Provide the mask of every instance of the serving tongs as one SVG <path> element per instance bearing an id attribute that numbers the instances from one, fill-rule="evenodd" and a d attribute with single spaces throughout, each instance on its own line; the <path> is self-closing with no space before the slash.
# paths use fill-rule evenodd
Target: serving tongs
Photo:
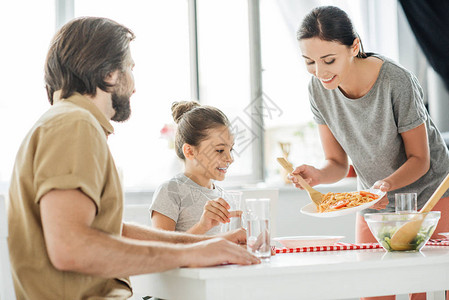
<path id="1" fill-rule="evenodd" d="M 293 172 L 293 168 L 292 164 L 282 157 L 278 157 L 277 160 L 280 164 L 287 172 L 296 178 L 301 186 L 306 190 L 309 195 L 309 198 L 315 203 L 317 207 L 321 204 L 323 194 L 311 187 L 300 175 L 296 174 L 291 174 Z"/>

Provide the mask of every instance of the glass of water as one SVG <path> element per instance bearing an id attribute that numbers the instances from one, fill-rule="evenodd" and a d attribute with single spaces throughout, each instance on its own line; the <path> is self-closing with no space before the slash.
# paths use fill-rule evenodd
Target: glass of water
<path id="1" fill-rule="evenodd" d="M 396 194 L 395 195 L 395 212 L 398 213 L 402 213 L 417 212 L 417 193 L 398 193 Z"/>
<path id="2" fill-rule="evenodd" d="M 247 235 L 247 249 L 256 256 L 264 260 L 268 260 L 271 256 L 270 233 L 270 199 L 266 198 L 262 198 L 258 199 L 245 199 L 246 209 Z"/>
<path id="3" fill-rule="evenodd" d="M 225 223 L 221 225 L 221 232 L 226 232 L 234 230 L 242 227 L 242 205 L 241 201 L 242 197 L 242 192 L 238 191 L 223 191 L 221 196 L 230 206 L 229 212 L 233 215 L 230 219 L 230 223 Z"/>

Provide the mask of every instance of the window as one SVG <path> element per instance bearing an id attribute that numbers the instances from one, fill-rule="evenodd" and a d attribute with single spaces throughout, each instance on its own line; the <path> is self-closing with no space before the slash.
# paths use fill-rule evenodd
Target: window
<path id="1" fill-rule="evenodd" d="M 187 1 L 149 1 L 129 0 L 125 6 L 122 0 L 75 0 L 75 16 L 98 16 L 110 18 L 130 28 L 136 35 L 136 40 L 131 43 L 132 53 L 135 62 L 134 75 L 136 83 L 136 92 L 131 98 L 132 115 L 128 121 L 122 124 L 113 123 L 115 134 L 109 137 L 109 144 L 118 168 L 122 174 L 125 187 L 131 189 L 153 188 L 163 181 L 170 178 L 177 172 L 181 171 L 181 165 L 168 141 L 161 138 L 160 131 L 165 124 L 169 124 L 173 122 L 170 108 L 173 101 L 190 100 L 190 81 L 189 38 Z"/>
<path id="2" fill-rule="evenodd" d="M 275 158 L 287 153 L 290 161 L 295 165 L 302 163 L 314 164 L 319 162 L 322 158 L 322 152 L 320 148 L 320 143 L 309 106 L 307 89 L 310 76 L 305 69 L 296 38 L 296 31 L 299 23 L 305 15 L 314 5 L 308 4 L 304 1 L 276 1 L 262 0 L 260 4 L 261 18 L 261 40 L 263 73 L 263 87 L 265 95 L 280 108 L 280 115 L 265 122 L 265 161 L 267 181 L 277 182 L 281 180 L 279 175 L 280 167 Z"/>
<path id="3" fill-rule="evenodd" d="M 0 47 L 0 55 L 2 59 L 2 71 L 0 75 L 2 94 L 0 102 L 0 191 L 7 190 L 16 154 L 23 138 L 37 119 L 50 105 L 47 99 L 44 83 L 43 68 L 49 44 L 54 32 L 54 16 L 55 6 L 52 0 L 43 1 L 0 1 L 0 27 L 5 29 L 2 32 L 2 47 Z"/>
<path id="4" fill-rule="evenodd" d="M 133 112 L 130 120 L 122 124 L 113 123 L 116 133 L 109 138 L 109 143 L 127 190 L 135 190 L 153 188 L 183 169 L 182 164 L 177 158 L 170 142 L 161 137 L 160 131 L 165 124 L 173 124 L 170 108 L 172 101 L 189 100 L 196 96 L 191 70 L 198 71 L 198 95 L 202 103 L 215 106 L 223 110 L 237 130 L 245 134 L 236 136 L 235 163 L 229 171 L 225 184 L 248 183 L 263 177 L 279 181 L 279 167 L 274 158 L 282 154 L 279 142 L 290 148 L 290 158 L 295 163 L 318 163 L 322 158 L 321 147 L 309 107 L 307 85 L 310 78 L 304 67 L 295 36 L 299 23 L 307 12 L 317 5 L 337 5 L 347 11 L 361 36 L 366 50 L 378 52 L 397 60 L 397 5 L 395 1 L 384 0 L 376 2 L 366 0 L 350 1 L 267 0 L 251 1 L 229 0 L 148 1 L 130 0 L 124 5 L 122 0 L 57 0 L 66 4 L 74 2 L 74 16 L 94 15 L 111 18 L 131 28 L 138 38 L 132 43 L 132 51 L 136 66 L 134 70 L 137 92 L 131 99 Z M 11 28 L 3 33 L 9 47 L 0 47 L 0 54 L 4 57 L 2 77 L 3 94 L 0 103 L 0 123 L 2 143 L 0 150 L 0 184 L 9 180 L 16 152 L 25 134 L 36 120 L 49 106 L 43 82 L 43 67 L 48 47 L 55 30 L 55 0 L 37 1 L 3 1 L 0 5 L 0 20 L 2 28 Z M 259 113 L 263 115 L 263 123 L 255 121 L 252 109 L 255 100 L 252 94 L 258 88 L 254 83 L 257 53 L 260 49 L 261 55 L 262 106 Z M 192 56 L 188 32 L 193 30 L 189 15 L 194 3 L 197 11 L 197 64 L 190 65 Z M 260 45 L 256 18 L 257 3 L 260 3 Z"/>
<path id="5" fill-rule="evenodd" d="M 230 120 L 235 136 L 234 157 L 235 161 L 229 170 L 227 178 L 224 184 L 237 180 L 247 182 L 253 180 L 253 148 L 256 141 L 261 138 L 252 127 L 248 112 L 250 104 L 250 69 L 248 19 L 248 5 L 247 1 L 233 0 L 226 1 L 212 0 L 198 0 L 197 5 L 197 22 L 199 90 L 199 98 L 202 103 L 214 106 L 222 110 Z"/>

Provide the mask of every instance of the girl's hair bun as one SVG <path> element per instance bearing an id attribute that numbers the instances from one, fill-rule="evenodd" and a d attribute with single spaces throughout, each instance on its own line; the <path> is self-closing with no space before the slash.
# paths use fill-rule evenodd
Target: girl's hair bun
<path id="1" fill-rule="evenodd" d="M 174 102 L 171 107 L 172 115 L 173 118 L 176 124 L 177 122 L 177 125 L 182 118 L 184 114 L 188 112 L 197 107 L 201 107 L 201 104 L 195 101 L 181 101 L 177 102 Z"/>
<path id="2" fill-rule="evenodd" d="M 229 130 L 230 124 L 228 119 L 222 111 L 214 107 L 206 105 L 201 105 L 196 101 L 180 101 L 173 103 L 171 109 L 173 118 L 176 123 L 175 148 L 177 156 L 183 160 L 186 160 L 183 150 L 183 145 L 187 144 L 195 147 L 200 145 L 200 143 L 208 138 L 210 133 L 209 130 L 214 128 L 218 128 L 225 125 Z"/>

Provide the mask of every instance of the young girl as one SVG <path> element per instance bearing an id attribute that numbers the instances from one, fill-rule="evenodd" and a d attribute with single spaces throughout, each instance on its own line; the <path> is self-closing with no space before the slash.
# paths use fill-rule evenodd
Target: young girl
<path id="1" fill-rule="evenodd" d="M 394 194 L 402 192 L 418 192 L 418 209 L 424 205 L 449 171 L 449 153 L 441 135 L 432 121 L 423 103 L 423 92 L 415 76 L 401 66 L 387 58 L 377 54 L 363 52 L 361 41 L 346 13 L 337 7 L 327 6 L 313 9 L 304 19 L 297 33 L 297 37 L 308 72 L 313 75 L 309 85 L 309 98 L 315 121 L 319 124 L 319 132 L 325 156 L 325 164 L 319 168 L 308 165 L 298 166 L 293 173 L 302 175 L 312 186 L 324 183 L 332 183 L 344 178 L 348 171 L 348 155 L 352 160 L 357 176 L 359 190 L 374 187 L 388 192 L 389 205 L 386 201 L 378 206 L 386 211 L 394 211 Z M 441 218 L 435 231 L 433 238 L 440 232 L 449 232 L 449 192 L 446 192 L 433 210 L 441 211 Z M 356 243 L 376 242 L 361 214 L 356 219 Z M 425 299 L 425 294 L 414 294 L 410 299 Z M 394 295 L 375 299 L 395 299 Z M 295 178 L 291 177 L 292 181 L 299 187 Z"/>
<path id="2" fill-rule="evenodd" d="M 221 196 L 223 190 L 213 182 L 224 180 L 228 168 L 233 161 L 232 151 L 235 139 L 230 131 L 230 124 L 227 118 L 219 109 L 209 106 L 202 106 L 198 103 L 193 101 L 185 101 L 172 104 L 172 114 L 177 126 L 175 141 L 176 155 L 184 161 L 185 168 L 184 173 L 179 174 L 161 185 L 154 194 L 150 210 L 153 226 L 160 229 L 182 231 L 197 234 L 215 234 L 220 232 L 220 224 L 230 222 L 230 218 L 237 216 L 240 212 L 229 212 L 230 206 Z"/>

